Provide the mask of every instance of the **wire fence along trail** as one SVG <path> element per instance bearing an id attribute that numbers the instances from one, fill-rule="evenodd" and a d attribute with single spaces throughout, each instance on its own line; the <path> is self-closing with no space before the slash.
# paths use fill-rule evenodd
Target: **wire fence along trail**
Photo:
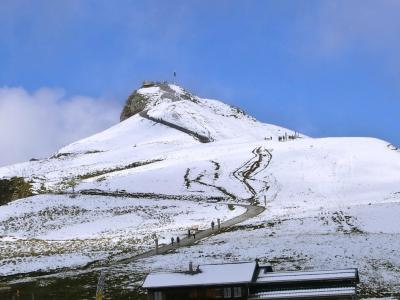
<path id="1" fill-rule="evenodd" d="M 151 121 L 155 122 L 177 130 L 189 135 L 193 137 L 197 140 L 202 143 L 206 143 L 213 142 L 212 138 L 198 133 L 181 126 L 175 124 L 161 119 L 159 119 L 149 116 L 147 111 L 143 111 L 139 113 L 140 116 Z"/>

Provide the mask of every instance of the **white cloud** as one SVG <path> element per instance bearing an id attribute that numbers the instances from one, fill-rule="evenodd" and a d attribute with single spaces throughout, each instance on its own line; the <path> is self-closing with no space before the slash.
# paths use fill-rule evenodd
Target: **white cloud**
<path id="1" fill-rule="evenodd" d="M 0 166 L 28 160 L 34 157 L 47 157 L 64 145 L 102 130 L 118 122 L 119 114 L 121 109 L 120 104 L 103 99 L 99 99 L 81 96 L 66 97 L 62 90 L 43 88 L 32 93 L 28 92 L 22 88 L 11 88 L 5 87 L 0 89 Z"/>

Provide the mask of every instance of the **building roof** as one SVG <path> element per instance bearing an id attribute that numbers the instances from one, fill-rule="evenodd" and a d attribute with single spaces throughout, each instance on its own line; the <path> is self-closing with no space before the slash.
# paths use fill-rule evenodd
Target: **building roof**
<path id="1" fill-rule="evenodd" d="M 336 280 L 341 280 L 346 279 L 359 281 L 358 273 L 357 269 L 346 269 L 338 270 L 324 271 L 290 272 L 265 272 L 261 269 L 256 279 L 256 283 L 267 283 L 294 282 L 299 281 L 303 282 L 308 281 Z"/>
<path id="2" fill-rule="evenodd" d="M 309 289 L 286 290 L 280 291 L 276 291 L 260 292 L 249 296 L 249 299 L 292 299 L 297 298 L 320 297 L 324 297 L 347 296 L 352 296 L 356 295 L 356 287 L 343 287 L 339 288 L 331 288 Z"/>
<path id="3" fill-rule="evenodd" d="M 256 268 L 256 262 L 250 262 L 247 263 L 210 264 L 199 266 L 201 272 L 195 272 L 191 273 L 187 272 L 173 273 L 151 273 L 146 278 L 143 285 L 144 288 L 164 288 L 169 287 L 190 286 L 213 285 L 240 284 L 247 284 L 251 282 Z"/>

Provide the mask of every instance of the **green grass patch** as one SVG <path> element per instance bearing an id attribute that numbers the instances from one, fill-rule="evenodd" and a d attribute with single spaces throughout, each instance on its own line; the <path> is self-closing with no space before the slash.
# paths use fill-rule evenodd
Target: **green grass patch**
<path id="1" fill-rule="evenodd" d="M 13 177 L 9 179 L 0 179 L 0 205 L 6 204 L 14 200 L 31 196 L 33 195 L 32 190 L 32 183 L 27 181 L 22 177 Z"/>

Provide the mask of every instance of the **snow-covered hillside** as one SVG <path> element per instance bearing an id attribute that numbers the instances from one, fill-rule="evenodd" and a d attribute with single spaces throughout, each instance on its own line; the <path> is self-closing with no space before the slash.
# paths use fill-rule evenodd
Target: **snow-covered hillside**
<path id="1" fill-rule="evenodd" d="M 67 178 L 75 177 L 86 178 L 99 173 L 109 174 L 113 176 L 156 168 L 164 168 L 165 164 L 169 166 L 181 161 L 186 162 L 188 154 L 192 160 L 203 160 L 209 157 L 217 156 L 232 148 L 236 148 L 236 143 L 242 144 L 271 138 L 276 140 L 278 136 L 287 135 L 294 135 L 293 131 L 280 127 L 259 122 L 237 109 L 218 101 L 199 98 L 190 94 L 178 86 L 168 85 L 167 92 L 164 84 L 157 86 L 139 89 L 136 93 L 148 99 L 148 103 L 142 113 L 138 113 L 126 120 L 102 132 L 64 147 L 53 156 L 47 159 L 0 168 L 0 177 L 20 176 L 28 178 L 34 182 L 35 188 L 39 189 L 41 185 L 52 190 L 62 189 Z M 211 145 L 201 145 L 193 135 L 207 136 L 211 141 L 218 142 Z M 158 122 L 163 121 L 186 129 L 190 134 Z M 117 169 L 127 169 L 127 172 L 116 172 Z M 199 153 L 195 156 L 189 153 L 195 150 Z M 138 165 L 147 165 L 139 168 L 131 166 Z M 225 142 L 237 138 L 237 142 Z M 219 145 L 226 145 L 225 148 Z"/>
<path id="2" fill-rule="evenodd" d="M 186 256 L 197 258 L 198 262 L 242 260 L 258 258 L 270 262 L 278 269 L 305 268 L 309 269 L 359 267 L 365 295 L 373 291 L 381 293 L 400 293 L 393 283 L 400 280 L 400 262 L 394 255 L 399 252 L 400 223 L 397 216 L 400 212 L 400 152 L 386 142 L 371 138 L 310 138 L 288 129 L 260 122 L 237 109 L 218 101 L 200 98 L 175 85 L 157 84 L 136 91 L 131 99 L 140 99 L 140 105 L 129 103 L 134 109 L 123 109 L 130 117 L 105 131 L 63 147 L 51 158 L 0 168 L 0 178 L 19 176 L 32 181 L 34 190 L 41 195 L 15 201 L 0 207 L 0 264 L 3 275 L 27 271 L 82 265 L 94 260 L 110 258 L 123 253 L 130 247 L 137 254 L 149 249 L 151 236 L 156 234 L 165 242 L 171 234 L 183 234 L 186 228 L 194 224 L 205 226 L 217 218 L 229 219 L 245 211 L 237 204 L 266 205 L 267 209 L 260 215 L 234 227 L 228 232 L 214 236 L 193 247 L 184 248 L 161 259 L 155 257 L 134 262 L 146 268 L 181 268 L 187 261 Z M 15 267 L 19 261 L 30 262 L 25 269 Z M 71 198 L 72 185 L 79 195 Z M 234 210 L 225 204 L 235 204 Z"/>

